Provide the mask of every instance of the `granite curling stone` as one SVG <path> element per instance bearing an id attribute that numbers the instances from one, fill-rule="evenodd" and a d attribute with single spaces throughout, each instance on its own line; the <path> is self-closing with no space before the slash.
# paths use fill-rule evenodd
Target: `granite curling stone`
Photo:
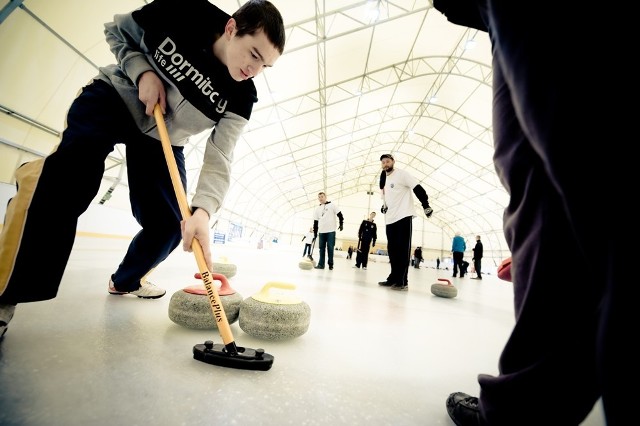
<path id="1" fill-rule="evenodd" d="M 215 320 L 208 295 L 207 296 L 206 286 L 202 284 L 187 287 L 174 293 L 171 298 L 168 310 L 169 318 L 175 323 L 182 326 L 193 329 L 218 329 L 217 324 Z M 227 279 L 224 275 L 216 273 L 211 273 L 213 280 L 220 281 L 221 285 L 218 289 L 218 294 L 226 317 L 229 324 L 236 322 L 239 317 L 240 306 L 243 299 L 241 295 L 231 288 Z"/>
<path id="2" fill-rule="evenodd" d="M 307 257 L 306 257 L 301 260 L 300 260 L 298 265 L 300 269 L 307 270 L 313 269 L 314 265 L 312 260 L 311 260 Z"/>
<path id="3" fill-rule="evenodd" d="M 439 297 L 448 298 L 453 298 L 457 296 L 457 288 L 451 284 L 451 281 L 447 279 L 438 278 L 439 281 L 447 282 L 447 284 L 436 283 L 432 284 L 431 289 L 432 294 Z"/>
<path id="4" fill-rule="evenodd" d="M 227 278 L 231 278 L 236 275 L 237 271 L 237 266 L 229 261 L 226 257 L 222 256 L 219 258 L 213 260 L 212 273 L 218 273 L 223 275 Z M 200 273 L 195 273 L 194 276 L 197 279 L 201 279 Z"/>
<path id="5" fill-rule="evenodd" d="M 239 326 L 246 333 L 254 337 L 269 340 L 281 340 L 294 338 L 303 335 L 308 329 L 310 322 L 310 306 L 305 302 L 300 300 L 294 296 L 284 294 L 280 292 L 270 292 L 271 289 L 279 289 L 292 290 L 297 288 L 292 284 L 277 282 L 268 282 L 258 293 L 251 297 L 246 298 L 240 305 Z"/>

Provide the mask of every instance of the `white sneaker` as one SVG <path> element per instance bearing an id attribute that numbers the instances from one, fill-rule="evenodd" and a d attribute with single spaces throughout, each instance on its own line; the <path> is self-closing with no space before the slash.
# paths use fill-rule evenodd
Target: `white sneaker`
<path id="1" fill-rule="evenodd" d="M 0 304 L 0 339 L 6 332 L 8 327 L 8 323 L 9 323 L 13 316 L 15 311 L 16 305 Z"/>
<path id="2" fill-rule="evenodd" d="M 140 288 L 137 290 L 129 292 L 122 292 L 115 289 L 113 281 L 110 278 L 108 290 L 110 294 L 117 295 L 122 295 L 129 294 L 134 295 L 140 298 L 149 299 L 155 299 L 160 298 L 166 294 L 166 290 L 162 289 L 147 281 L 140 281 Z"/>
<path id="3" fill-rule="evenodd" d="M 367 268 L 366 267 L 362 267 L 363 270 L 367 270 Z"/>

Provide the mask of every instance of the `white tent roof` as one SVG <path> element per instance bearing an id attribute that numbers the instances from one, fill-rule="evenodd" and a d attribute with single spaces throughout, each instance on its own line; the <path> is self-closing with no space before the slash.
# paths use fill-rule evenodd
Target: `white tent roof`
<path id="1" fill-rule="evenodd" d="M 447 246 L 455 230 L 470 238 L 481 233 L 486 249 L 495 250 L 498 258 L 508 251 L 502 232 L 502 213 L 509 199 L 495 172 L 492 160 L 491 83 L 491 52 L 488 34 L 451 24 L 426 0 L 362 1 L 340 0 L 271 0 L 283 13 L 287 31 L 286 51 L 273 67 L 256 78 L 259 97 L 250 124 L 235 150 L 231 188 L 218 219 L 243 225 L 248 229 L 270 235 L 303 234 L 311 223 L 311 213 L 321 190 L 345 206 L 362 207 L 362 214 L 352 218 L 354 224 L 380 206 L 378 183 L 381 153 L 393 152 L 398 166 L 414 174 L 425 188 L 435 212 L 424 232 L 439 229 Z M 5 114 L 0 115 L 0 182 L 13 182 L 13 172 L 19 164 L 47 154 L 57 145 L 67 109 L 80 88 L 97 73 L 97 67 L 115 62 L 103 36 L 103 25 L 115 15 L 138 8 L 147 2 L 132 0 L 89 1 L 81 0 L 14 0 L 5 5 L 0 16 L 0 108 Z M 95 201 L 101 201 L 112 184 L 116 188 L 106 204 L 128 208 L 124 150 L 118 146 L 107 161 L 105 178 Z M 203 152 L 203 138 L 195 136 L 186 150 L 190 196 L 196 184 Z M 243 1 L 211 1 L 231 14 Z"/>

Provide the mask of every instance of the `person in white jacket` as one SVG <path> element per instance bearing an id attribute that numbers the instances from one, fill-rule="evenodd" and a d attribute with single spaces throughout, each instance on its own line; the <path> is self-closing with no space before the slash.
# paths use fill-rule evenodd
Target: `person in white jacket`
<path id="1" fill-rule="evenodd" d="M 427 218 L 432 216 L 433 211 L 428 202 L 428 195 L 417 179 L 407 171 L 395 168 L 395 160 L 392 154 L 383 154 L 380 158 L 382 171 L 380 182 L 384 203 L 381 211 L 385 216 L 387 243 L 387 248 L 391 270 L 386 280 L 378 282 L 379 286 L 386 286 L 393 290 L 408 291 L 408 271 L 410 264 L 411 253 L 412 223 L 415 211 L 413 196 L 417 197 Z"/>
<path id="2" fill-rule="evenodd" d="M 313 228 L 312 226 L 304 237 L 303 235 L 302 241 L 304 241 L 305 245 L 303 253 L 303 259 L 306 255 L 307 256 L 312 259 L 312 244 L 315 239 Z"/>
<path id="3" fill-rule="evenodd" d="M 313 226 L 315 238 L 319 235 L 319 258 L 315 269 L 324 269 L 325 265 L 325 256 L 330 270 L 333 270 L 334 260 L 334 253 L 336 234 L 336 216 L 339 220 L 338 230 L 343 231 L 344 218 L 337 204 L 327 200 L 326 194 L 323 191 L 318 194 L 319 205 L 314 212 L 314 222 Z"/>

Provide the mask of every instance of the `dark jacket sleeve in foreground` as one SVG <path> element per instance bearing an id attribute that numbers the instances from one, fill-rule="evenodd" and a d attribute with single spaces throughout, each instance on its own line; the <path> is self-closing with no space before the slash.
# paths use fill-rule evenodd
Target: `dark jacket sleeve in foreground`
<path id="1" fill-rule="evenodd" d="M 449 22 L 460 25 L 476 29 L 487 32 L 487 27 L 479 11 L 478 0 L 434 0 L 433 3 L 435 8 L 443 14 Z"/>
<path id="2" fill-rule="evenodd" d="M 342 227 L 343 225 L 344 220 L 343 216 L 341 212 L 339 212 L 338 211 L 337 216 L 339 220 L 339 226 Z"/>

